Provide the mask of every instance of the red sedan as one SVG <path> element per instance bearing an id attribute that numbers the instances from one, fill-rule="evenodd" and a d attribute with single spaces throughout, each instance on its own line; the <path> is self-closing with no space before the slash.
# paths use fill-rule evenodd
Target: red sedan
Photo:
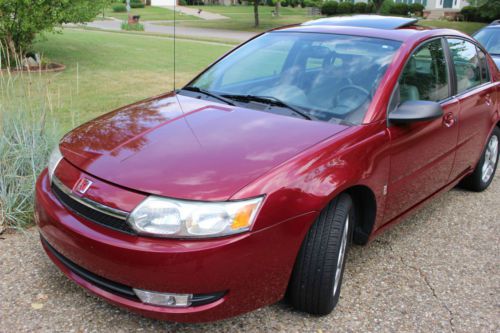
<path id="1" fill-rule="evenodd" d="M 234 49 L 180 90 L 127 106 L 89 122 L 67 134 L 52 154 L 48 169 L 41 174 L 36 185 L 36 218 L 44 248 L 55 264 L 73 281 L 110 302 L 146 316 L 180 322 L 213 321 L 247 312 L 285 298 L 297 309 L 316 315 L 329 314 L 338 303 L 347 253 L 351 243 L 364 244 L 437 195 L 457 185 L 476 191 L 485 190 L 492 181 L 497 167 L 500 132 L 500 76 L 490 56 L 471 38 L 454 30 L 431 30 L 416 26 L 413 19 L 369 16 L 319 20 L 267 32 Z"/>

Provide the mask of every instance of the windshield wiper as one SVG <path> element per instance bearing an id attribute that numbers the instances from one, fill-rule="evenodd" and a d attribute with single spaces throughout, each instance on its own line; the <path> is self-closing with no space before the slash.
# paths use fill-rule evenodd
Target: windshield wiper
<path id="1" fill-rule="evenodd" d="M 267 104 L 286 108 L 290 110 L 308 120 L 313 120 L 312 116 L 292 106 L 277 98 L 270 96 L 266 96 L 244 95 L 236 95 L 224 94 L 223 97 L 240 101 L 247 102 L 253 101 Z"/>
<path id="2" fill-rule="evenodd" d="M 197 87 L 193 86 L 187 86 L 181 89 L 182 90 L 197 92 L 205 95 L 219 100 L 229 105 L 235 106 L 235 104 L 230 100 L 222 96 L 202 88 Z"/>

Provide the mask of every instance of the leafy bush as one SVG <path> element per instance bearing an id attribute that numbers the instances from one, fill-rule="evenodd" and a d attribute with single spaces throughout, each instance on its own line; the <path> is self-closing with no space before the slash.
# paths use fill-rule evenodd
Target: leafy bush
<path id="1" fill-rule="evenodd" d="M 366 13 L 367 11 L 367 4 L 363 2 L 359 2 L 354 4 L 353 12 L 356 13 Z"/>
<path id="2" fill-rule="evenodd" d="M 284 7 L 288 7 L 289 6 L 289 2 L 285 0 L 282 0 L 281 2 L 281 6 Z"/>
<path id="3" fill-rule="evenodd" d="M 352 13 L 353 9 L 353 4 L 349 2 L 342 2 L 338 4 L 337 10 L 337 14 L 347 14 Z"/>
<path id="4" fill-rule="evenodd" d="M 392 0 L 384 0 L 382 4 L 380 9 L 380 13 L 384 15 L 389 15 L 391 9 L 394 4 L 394 1 Z"/>
<path id="5" fill-rule="evenodd" d="M 304 7 L 312 7 L 321 8 L 323 4 L 324 3 L 320 0 L 304 0 Z"/>
<path id="6" fill-rule="evenodd" d="M 478 7 L 478 9 L 479 19 L 486 22 L 489 22 L 493 20 L 498 19 L 500 18 L 500 0 L 489 0 L 485 2 L 485 3 Z"/>
<path id="7" fill-rule="evenodd" d="M 117 5 L 113 5 L 112 8 L 113 12 L 125 12 L 127 11 L 126 6 L 127 5 L 119 4 L 115 4 Z"/>
<path id="8" fill-rule="evenodd" d="M 122 30 L 131 31 L 144 31 L 144 25 L 139 23 L 131 24 L 130 24 L 127 22 L 122 22 L 121 27 Z"/>
<path id="9" fill-rule="evenodd" d="M 39 0 L 35 1 L 21 0 L 0 0 L 0 43 L 7 46 L 9 54 L 14 57 L 26 51 L 30 51 L 33 42 L 38 33 L 48 31 L 52 31 L 58 26 L 65 23 L 81 23 L 94 20 L 97 14 L 101 12 L 104 7 L 109 5 L 110 0 Z"/>
<path id="10" fill-rule="evenodd" d="M 367 3 L 366 9 L 366 13 L 374 13 L 375 11 L 375 7 L 373 3 L 372 2 L 368 2 L 370 3 Z"/>
<path id="11" fill-rule="evenodd" d="M 321 14 L 328 16 L 331 16 L 336 14 L 338 5 L 339 5 L 337 1 L 326 1 L 321 7 Z"/>
<path id="12" fill-rule="evenodd" d="M 477 16 L 478 16 L 478 12 L 477 7 L 471 6 L 466 6 L 462 8 L 460 13 L 464 18 L 464 20 L 469 21 L 475 21 Z"/>
<path id="13" fill-rule="evenodd" d="M 425 6 L 419 3 L 413 3 L 408 6 L 410 12 L 415 14 L 416 13 L 420 13 L 420 15 L 422 14 L 425 8 Z"/>
<path id="14" fill-rule="evenodd" d="M 403 3 L 396 3 L 392 5 L 389 11 L 390 14 L 396 15 L 407 16 L 408 14 L 409 8 L 407 4 Z"/>
<path id="15" fill-rule="evenodd" d="M 131 3 L 130 6 L 132 8 L 145 8 L 145 4 L 143 3 Z"/>

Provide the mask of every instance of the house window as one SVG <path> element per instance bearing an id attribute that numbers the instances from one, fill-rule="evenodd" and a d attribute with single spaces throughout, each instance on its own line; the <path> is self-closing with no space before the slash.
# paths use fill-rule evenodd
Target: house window
<path id="1" fill-rule="evenodd" d="M 423 0 L 423 4 L 426 8 L 427 4 L 427 0 Z"/>
<path id="2" fill-rule="evenodd" d="M 455 0 L 455 6 L 457 6 L 457 0 Z"/>

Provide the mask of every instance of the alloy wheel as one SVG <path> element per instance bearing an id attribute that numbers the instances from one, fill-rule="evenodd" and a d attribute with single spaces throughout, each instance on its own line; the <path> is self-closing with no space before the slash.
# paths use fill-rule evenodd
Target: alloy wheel
<path id="1" fill-rule="evenodd" d="M 482 181 L 485 183 L 489 182 L 495 170 L 498 158 L 498 150 L 499 140 L 497 136 L 493 135 L 490 139 L 486 148 L 484 161 L 482 169 Z"/>
<path id="2" fill-rule="evenodd" d="M 342 271 L 344 263 L 344 259 L 347 247 L 349 230 L 349 214 L 346 219 L 343 233 L 339 250 L 339 255 L 338 255 L 334 282 L 333 295 L 335 295 L 339 286 L 341 278 Z"/>

